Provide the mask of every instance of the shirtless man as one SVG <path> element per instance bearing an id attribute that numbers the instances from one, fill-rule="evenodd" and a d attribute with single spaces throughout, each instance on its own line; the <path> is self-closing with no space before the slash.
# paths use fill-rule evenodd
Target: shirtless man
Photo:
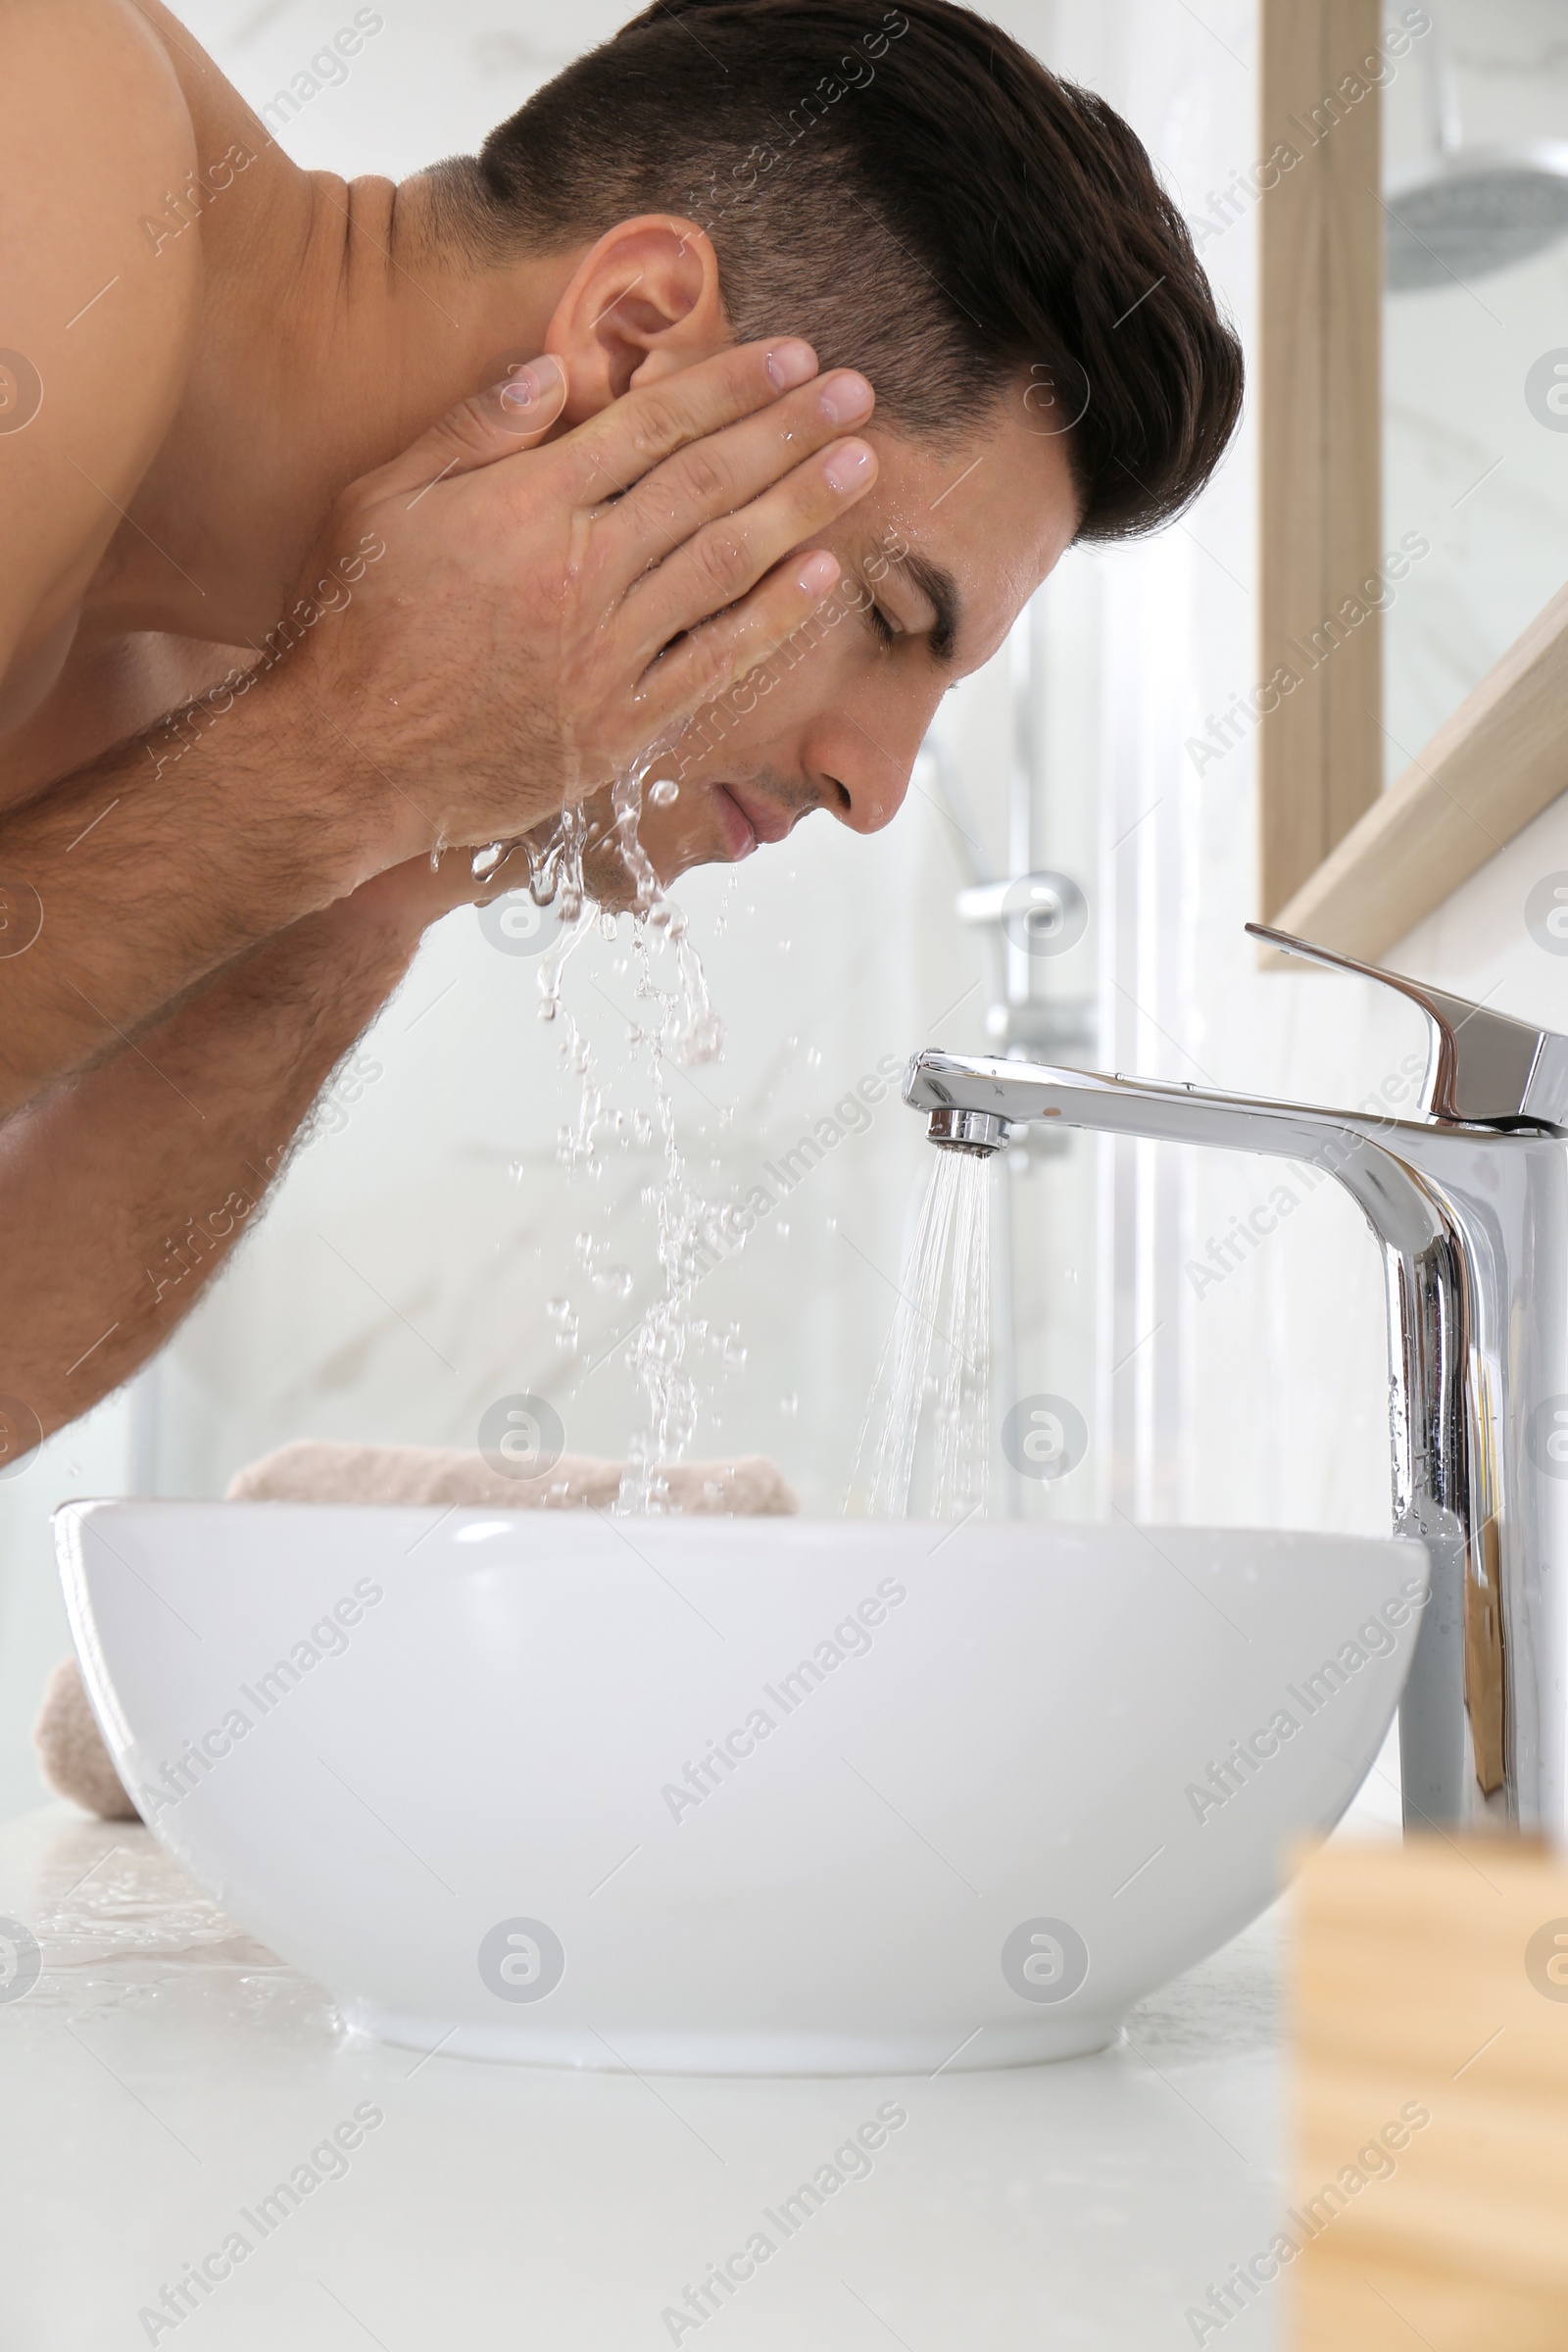
<path id="1" fill-rule="evenodd" d="M 540 94 L 481 151 L 397 185 L 299 171 L 159 0 L 0 0 L 0 502 L 6 556 L 0 582 L 0 1448 L 12 1459 L 110 1391 L 155 1350 L 251 1222 L 323 1083 L 402 977 L 428 923 L 515 880 L 518 854 L 476 881 L 472 856 L 595 796 L 656 737 L 679 794 L 641 828 L 660 874 L 748 854 L 819 807 L 862 832 L 890 821 L 940 693 L 988 658 L 1068 543 L 1151 528 L 1195 496 L 1226 446 L 1240 403 L 1241 365 L 1181 224 L 1127 126 L 948 0 L 664 0 Z M 174 1289 L 150 1272 L 181 1236 L 199 1273 Z"/>

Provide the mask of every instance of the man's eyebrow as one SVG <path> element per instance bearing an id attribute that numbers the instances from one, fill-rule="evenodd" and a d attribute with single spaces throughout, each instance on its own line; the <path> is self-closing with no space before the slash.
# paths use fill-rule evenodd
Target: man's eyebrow
<path id="1" fill-rule="evenodd" d="M 910 551 L 902 558 L 903 568 L 929 601 L 936 616 L 934 625 L 928 634 L 929 650 L 934 660 L 945 664 L 953 661 L 962 619 L 961 600 L 956 582 L 952 573 L 943 566 Z"/>

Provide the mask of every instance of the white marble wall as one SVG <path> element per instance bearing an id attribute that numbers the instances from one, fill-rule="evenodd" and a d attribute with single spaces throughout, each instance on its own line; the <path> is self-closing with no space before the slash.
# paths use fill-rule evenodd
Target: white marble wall
<path id="1" fill-rule="evenodd" d="M 439 926 L 368 1048 L 380 1072 L 290 1174 L 262 1229 L 158 1367 L 140 1418 L 158 1444 L 136 1456 L 122 1400 L 55 1442 L 23 1481 L 0 1483 L 0 1814 L 33 1799 L 24 1728 L 44 1667 L 65 1642 L 46 1551 L 46 1507 L 69 1492 L 218 1493 L 238 1463 L 299 1434 L 466 1444 L 492 1396 L 533 1387 L 556 1397 L 574 1446 L 618 1451 L 634 1406 L 615 1334 L 624 1310 L 582 1276 L 572 1237 L 602 1223 L 645 1297 L 652 1269 L 641 1157 L 616 1154 L 591 1197 L 564 1184 L 552 1142 L 575 1096 L 534 1012 L 532 964 L 492 951 L 466 911 Z M 1417 1043 L 1415 1016 L 1357 982 L 1259 972 L 1240 926 L 1254 910 L 1254 772 L 1248 743 L 1198 775 L 1183 744 L 1254 676 L 1253 440 L 1248 423 L 1230 464 L 1185 523 L 1150 547 L 1071 558 L 1046 599 L 1051 853 L 1091 875 L 1096 916 L 1083 954 L 1100 980 L 1105 1065 L 1315 1100 L 1358 1101 Z M 1208 1245 L 1278 1181 L 1258 1160 L 1084 1142 L 1067 1160 L 1018 1183 L 1020 1318 L 1027 1379 L 1085 1399 L 1096 1447 L 1084 1484 L 1033 1499 L 1050 1510 L 1381 1530 L 1388 1522 L 1382 1307 L 1377 1262 L 1355 1212 L 1325 1185 L 1222 1282 L 1197 1278 Z M 924 791 L 885 836 L 864 843 L 818 817 L 786 849 L 681 886 L 730 1032 L 725 1061 L 679 1081 L 682 1140 L 699 1178 L 725 1195 L 878 1063 L 922 1043 L 980 1045 L 979 955 L 951 910 L 962 871 L 949 822 Z M 710 1325 L 740 1324 L 748 1360 L 716 1374 L 700 1446 L 775 1453 L 813 1511 L 838 1507 L 899 1265 L 900 1240 L 928 1162 L 915 1120 L 888 1100 L 703 1294 Z M 484 0 L 380 0 L 386 22 L 340 87 L 321 90 L 287 133 L 302 162 L 396 172 L 473 142 L 572 48 L 612 27 L 617 0 L 561 12 Z M 995 13 L 1131 115 L 1192 216 L 1254 155 L 1255 55 L 1251 0 L 1018 3 Z M 1549 1017 L 1568 976 L 1523 937 L 1521 897 L 1543 860 L 1568 862 L 1568 823 L 1553 812 L 1409 944 L 1411 967 Z M 1546 571 L 1560 537 L 1540 495 L 1514 543 L 1471 527 L 1512 490 L 1510 463 L 1465 506 L 1396 613 L 1435 646 L 1444 634 L 1427 589 L 1461 599 L 1453 633 L 1471 658 L 1530 564 Z M 336 0 L 187 0 L 187 19 L 255 104 L 264 104 L 352 13 Z M 944 710 L 989 853 L 1002 861 L 1010 719 L 1005 657 Z M 622 1068 L 629 981 L 615 947 L 596 942 L 573 970 L 573 1004 L 609 1070 Z M 1530 36 L 1535 104 L 1563 68 L 1553 10 L 1490 3 L 1463 13 L 1469 42 Z M 1435 397 L 1389 476 L 1394 535 L 1441 501 Z M 1253 323 L 1254 221 L 1243 215 L 1204 254 L 1245 337 Z M 1424 685 L 1394 679 L 1392 722 L 1420 740 L 1423 705 L 1458 683 L 1433 654 Z M 578 1354 L 558 1354 L 544 1302 L 564 1292 L 581 1313 Z M 1519 419 L 1482 420 L 1479 378 L 1466 424 L 1494 452 Z M 1493 372 L 1519 407 L 1514 345 Z"/>

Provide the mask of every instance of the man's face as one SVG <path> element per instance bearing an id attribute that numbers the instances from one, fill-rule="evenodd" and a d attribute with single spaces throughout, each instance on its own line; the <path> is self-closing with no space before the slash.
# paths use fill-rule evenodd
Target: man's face
<path id="1" fill-rule="evenodd" d="M 996 653 L 1024 603 L 1069 546 L 1078 520 L 1062 436 L 1043 433 L 1019 394 L 983 410 L 974 432 L 943 453 L 873 423 L 865 434 L 877 450 L 881 470 L 872 491 L 818 540 L 840 557 L 844 577 L 820 614 L 791 645 L 697 718 L 674 749 L 655 762 L 645 787 L 641 839 L 664 882 L 699 863 L 734 862 L 764 843 L 782 840 L 801 818 L 819 807 L 858 832 L 872 833 L 891 821 L 905 798 L 914 759 L 943 693 Z M 673 801 L 649 797 L 661 777 L 678 783 Z"/>

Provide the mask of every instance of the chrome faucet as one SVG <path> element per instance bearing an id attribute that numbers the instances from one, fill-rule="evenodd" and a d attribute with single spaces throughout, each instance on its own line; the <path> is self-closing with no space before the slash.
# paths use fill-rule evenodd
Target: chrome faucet
<path id="1" fill-rule="evenodd" d="M 1432 1557 L 1432 1584 L 1399 1714 L 1405 1823 L 1511 1829 L 1568 1843 L 1568 1040 L 1263 926 L 1249 924 L 1251 935 L 1291 955 L 1380 981 L 1416 1003 L 1429 1020 L 1430 1050 L 1419 1118 L 1386 1118 L 1004 1059 L 919 1053 L 907 1066 L 904 1099 L 928 1114 L 929 1138 L 941 1147 L 988 1154 L 1004 1147 L 1014 1126 L 1044 1119 L 1097 1131 L 1291 1157 L 1331 1173 L 1359 1203 L 1384 1256 L 1388 1306 L 1394 1533 L 1422 1539 Z"/>

